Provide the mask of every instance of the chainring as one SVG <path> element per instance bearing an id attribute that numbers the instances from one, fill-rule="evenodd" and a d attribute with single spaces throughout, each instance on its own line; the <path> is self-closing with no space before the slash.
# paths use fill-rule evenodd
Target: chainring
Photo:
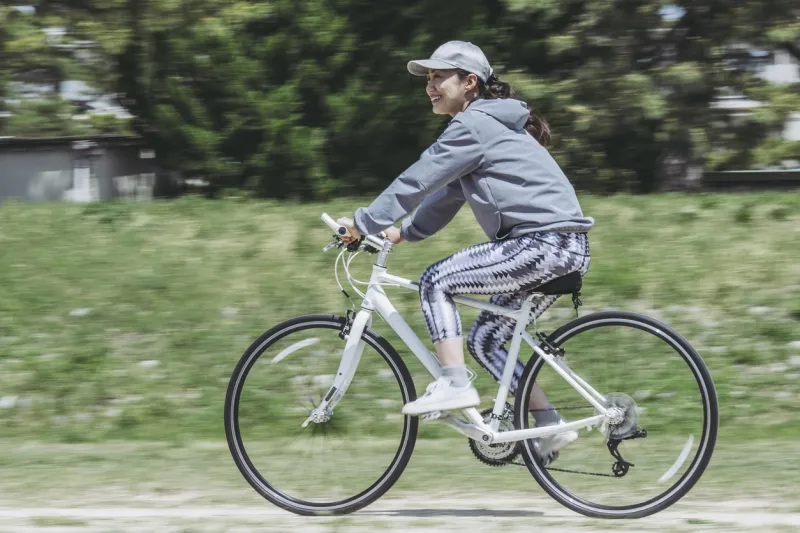
<path id="1" fill-rule="evenodd" d="M 471 450 L 477 459 L 486 464 L 493 467 L 504 466 L 514 461 L 520 453 L 519 443 L 515 442 L 488 444 L 484 444 L 472 439 L 468 439 L 468 443 Z M 515 430 L 513 422 L 513 411 L 511 405 L 506 403 L 503 414 L 500 419 L 500 430 Z M 492 409 L 490 408 L 481 412 L 484 422 L 488 424 L 491 421 Z"/>

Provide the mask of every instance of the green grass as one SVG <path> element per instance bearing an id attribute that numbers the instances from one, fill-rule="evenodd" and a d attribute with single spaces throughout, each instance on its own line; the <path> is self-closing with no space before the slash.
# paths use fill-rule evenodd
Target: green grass
<path id="1" fill-rule="evenodd" d="M 343 313 L 348 305 L 333 281 L 334 253 L 320 253 L 331 232 L 319 222 L 319 213 L 346 214 L 369 200 L 337 199 L 325 204 L 296 204 L 230 199 L 216 202 L 187 198 L 172 202 L 32 205 L 4 204 L 0 209 L 0 394 L 6 407 L 0 409 L 0 436 L 70 443 L 147 438 L 181 443 L 191 439 L 223 439 L 222 410 L 227 379 L 241 354 L 258 335 L 280 321 L 303 313 Z M 581 197 L 585 212 L 598 222 L 591 235 L 592 263 L 584 285 L 582 314 L 610 307 L 644 312 L 666 321 L 697 347 L 715 378 L 721 405 L 723 440 L 739 435 L 797 436 L 800 374 L 794 342 L 800 340 L 800 193 L 748 195 L 688 195 Z M 391 258 L 391 272 L 414 279 L 431 262 L 484 238 L 467 208 L 445 230 L 425 243 L 398 246 Z M 415 294 L 392 290 L 393 301 L 422 337 L 426 334 Z M 546 314 L 539 327 L 549 332 L 571 315 L 567 298 Z M 400 351 L 423 389 L 427 381 L 421 366 L 404 349 Z M 477 385 L 487 399 L 495 384 L 482 373 Z M 371 261 L 365 258 L 355 270 L 362 278 L 368 274 Z M 376 318 L 375 328 L 393 341 L 390 330 Z M 445 429 L 429 429 L 428 436 L 448 435 Z M 466 324 L 476 313 L 466 308 L 462 315 Z"/>
<path id="2" fill-rule="evenodd" d="M 96 444 L 46 444 L 0 439 L 4 454 L 3 475 L 0 479 L 0 507 L 58 507 L 65 508 L 133 506 L 165 508 L 174 507 L 236 506 L 255 507 L 267 504 L 246 482 L 235 467 L 224 443 L 200 441 L 182 444 L 155 442 L 111 442 Z M 501 500 L 504 492 L 518 496 L 527 493 L 537 497 L 548 498 L 525 468 L 516 466 L 490 467 L 479 463 L 472 455 L 463 436 L 420 440 L 406 470 L 386 498 L 429 498 L 432 507 L 438 494 L 452 496 L 456 493 L 479 497 L 478 501 L 465 500 L 464 506 L 494 507 L 490 501 L 480 501 L 481 496 Z M 788 507 L 800 494 L 791 461 L 800 451 L 800 445 L 796 439 L 737 441 L 730 439 L 720 443 L 704 476 L 686 497 L 688 502 L 707 502 L 746 498 L 785 507 L 786 512 L 797 512 Z M 375 447 L 369 442 L 359 452 L 367 463 L 371 462 Z M 426 424 L 422 434 L 427 433 L 431 424 Z"/>

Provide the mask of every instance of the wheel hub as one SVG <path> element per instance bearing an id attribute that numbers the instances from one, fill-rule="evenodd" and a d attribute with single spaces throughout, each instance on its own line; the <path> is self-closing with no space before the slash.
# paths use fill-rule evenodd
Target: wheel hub
<path id="1" fill-rule="evenodd" d="M 333 414 L 332 410 L 324 409 L 313 409 L 309 417 L 312 422 L 319 424 L 328 422 L 331 418 Z"/>
<path id="2" fill-rule="evenodd" d="M 618 407 L 614 407 L 609 409 L 606 416 L 607 416 L 609 424 L 614 425 L 619 425 L 624 421 L 625 417 L 625 410 Z"/>
<path id="3" fill-rule="evenodd" d="M 610 439 L 623 439 L 631 435 L 636 432 L 638 421 L 638 410 L 635 401 L 629 396 L 622 393 L 612 393 L 606 396 L 605 408 L 607 409 L 606 418 L 601 425 L 600 430 L 604 435 Z"/>

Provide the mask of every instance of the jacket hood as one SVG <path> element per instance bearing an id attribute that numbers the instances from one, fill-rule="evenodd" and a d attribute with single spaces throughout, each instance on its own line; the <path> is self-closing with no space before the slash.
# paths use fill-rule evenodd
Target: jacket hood
<path id="1" fill-rule="evenodd" d="M 478 99 L 469 105 L 466 112 L 479 112 L 487 114 L 500 122 L 507 127 L 514 130 L 519 130 L 523 129 L 530 115 L 529 109 L 526 103 L 522 101 L 514 99 Z"/>

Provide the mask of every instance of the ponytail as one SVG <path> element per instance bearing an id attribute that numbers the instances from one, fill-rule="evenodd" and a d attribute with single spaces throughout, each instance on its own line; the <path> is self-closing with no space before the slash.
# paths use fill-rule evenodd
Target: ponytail
<path id="1" fill-rule="evenodd" d="M 505 99 L 507 98 L 521 100 L 509 84 L 500 80 L 492 74 L 485 84 L 479 77 L 478 80 L 478 96 L 485 99 Z M 546 146 L 550 144 L 551 140 L 551 133 L 550 126 L 541 114 L 532 106 L 528 105 L 530 113 L 529 117 L 524 127 L 541 145 Z M 460 69 L 459 68 L 458 73 L 460 78 L 464 80 L 469 73 Z"/>

